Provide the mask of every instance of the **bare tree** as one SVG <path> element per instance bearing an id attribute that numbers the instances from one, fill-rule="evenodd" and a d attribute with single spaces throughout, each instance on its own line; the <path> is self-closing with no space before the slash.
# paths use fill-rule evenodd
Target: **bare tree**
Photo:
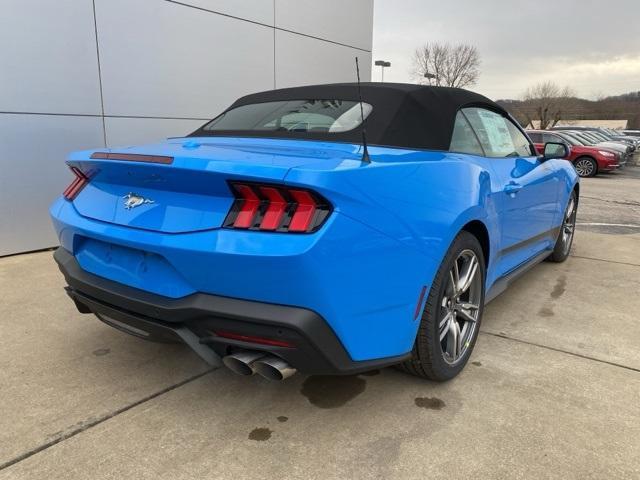
<path id="1" fill-rule="evenodd" d="M 480 74 L 480 56 L 476 47 L 465 44 L 452 45 L 432 42 L 416 49 L 414 53 L 411 75 L 416 83 L 440 86 L 463 87 L 475 84 Z"/>
<path id="2" fill-rule="evenodd" d="M 523 100 L 529 108 L 523 109 L 523 113 L 529 125 L 533 128 L 546 129 L 554 126 L 561 120 L 565 118 L 575 96 L 575 94 L 569 86 L 561 87 L 550 81 L 545 81 L 537 84 L 527 89 L 523 96 Z M 534 125 L 536 118 L 540 122 L 538 126 Z"/>
<path id="3" fill-rule="evenodd" d="M 573 95 L 570 89 L 555 88 L 562 93 L 557 92 L 553 95 L 556 108 L 549 103 L 547 107 L 547 115 L 544 114 L 544 108 L 541 109 L 541 98 L 545 96 L 538 92 L 531 94 L 533 89 L 529 89 L 526 101 L 522 96 L 517 100 L 512 99 L 498 100 L 499 104 L 509 111 L 518 121 L 522 126 L 527 126 L 542 118 L 544 124 L 553 125 L 554 120 L 559 117 L 561 121 L 579 123 L 583 120 L 624 120 L 629 122 L 628 128 L 634 128 L 630 125 L 635 125 L 640 129 L 640 91 L 616 96 L 608 96 L 601 100 L 590 100 L 578 98 Z M 552 119 L 551 123 L 544 121 L 545 117 Z M 553 115 L 555 109 L 557 115 Z"/>

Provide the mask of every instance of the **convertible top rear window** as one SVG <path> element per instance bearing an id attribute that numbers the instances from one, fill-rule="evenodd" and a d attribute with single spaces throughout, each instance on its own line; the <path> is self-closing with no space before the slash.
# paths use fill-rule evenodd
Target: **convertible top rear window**
<path id="1" fill-rule="evenodd" d="M 223 113 L 194 132 L 189 136 L 230 136 L 343 142 L 358 144 L 362 142 L 362 133 L 365 126 L 367 140 L 370 145 L 448 151 L 451 142 L 456 114 L 462 108 L 470 106 L 482 107 L 507 115 L 503 108 L 485 97 L 469 91 L 454 88 L 375 82 L 358 84 L 351 83 L 308 86 L 288 88 L 256 93 L 240 98 Z M 360 98 L 367 124 L 362 125 L 360 109 Z"/>
<path id="2" fill-rule="evenodd" d="M 288 132 L 311 132 L 334 133 L 347 132 L 359 126 L 362 122 L 362 116 L 367 117 L 372 109 L 370 104 L 363 103 L 361 112 L 360 102 L 331 99 L 315 99 L 311 100 L 295 100 L 277 101 L 243 105 L 228 110 L 203 127 L 205 131 L 239 131 Z"/>

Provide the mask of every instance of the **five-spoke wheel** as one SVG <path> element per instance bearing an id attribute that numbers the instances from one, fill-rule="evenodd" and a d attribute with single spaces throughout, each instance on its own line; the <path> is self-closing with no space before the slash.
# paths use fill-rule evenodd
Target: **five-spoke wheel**
<path id="1" fill-rule="evenodd" d="M 466 231 L 461 231 L 450 246 L 431 286 L 410 359 L 400 366 L 409 373 L 439 381 L 447 380 L 457 375 L 464 367 L 470 355 L 478 335 L 483 310 L 485 273 L 485 259 L 483 250 L 477 237 Z"/>
<path id="2" fill-rule="evenodd" d="M 572 192 L 569 198 L 558 237 L 552 253 L 549 257 L 549 260 L 556 262 L 563 262 L 569 255 L 571 249 L 574 236 L 576 221 L 578 201 L 578 198 L 575 192 Z"/>
<path id="3" fill-rule="evenodd" d="M 454 364 L 464 356 L 475 333 L 478 318 L 482 290 L 481 275 L 478 258 L 472 250 L 463 250 L 454 261 L 449 273 L 444 295 L 441 302 L 441 319 L 439 323 L 439 337 L 444 359 L 447 363 Z"/>

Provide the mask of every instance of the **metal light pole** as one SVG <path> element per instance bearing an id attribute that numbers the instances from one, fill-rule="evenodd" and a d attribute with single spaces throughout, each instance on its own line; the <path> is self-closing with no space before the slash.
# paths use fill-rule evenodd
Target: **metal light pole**
<path id="1" fill-rule="evenodd" d="M 381 82 L 384 82 L 384 68 L 386 67 L 390 67 L 391 65 L 391 63 L 386 61 L 381 60 L 377 60 L 376 62 L 375 60 L 375 66 L 380 66 L 381 68 Z"/>

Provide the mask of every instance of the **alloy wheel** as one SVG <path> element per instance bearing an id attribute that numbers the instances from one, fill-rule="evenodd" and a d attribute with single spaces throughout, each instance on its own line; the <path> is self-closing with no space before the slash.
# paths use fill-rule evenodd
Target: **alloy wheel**
<path id="1" fill-rule="evenodd" d="M 576 171 L 580 177 L 587 177 L 592 175 L 594 171 L 594 167 L 593 162 L 588 159 L 581 159 L 576 162 L 575 167 Z"/>
<path id="2" fill-rule="evenodd" d="M 572 241 L 575 229 L 576 217 L 577 210 L 576 207 L 576 202 L 573 194 L 570 198 L 569 203 L 566 210 L 565 216 L 562 227 L 562 237 L 563 249 L 563 253 L 567 253 L 571 246 Z"/>
<path id="3" fill-rule="evenodd" d="M 461 252 L 453 263 L 448 275 L 441 304 L 439 322 L 439 339 L 444 360 L 451 365 L 458 363 L 465 355 L 473 340 L 477 327 L 482 298 L 482 272 L 478 257 L 472 250 L 465 249 Z"/>

